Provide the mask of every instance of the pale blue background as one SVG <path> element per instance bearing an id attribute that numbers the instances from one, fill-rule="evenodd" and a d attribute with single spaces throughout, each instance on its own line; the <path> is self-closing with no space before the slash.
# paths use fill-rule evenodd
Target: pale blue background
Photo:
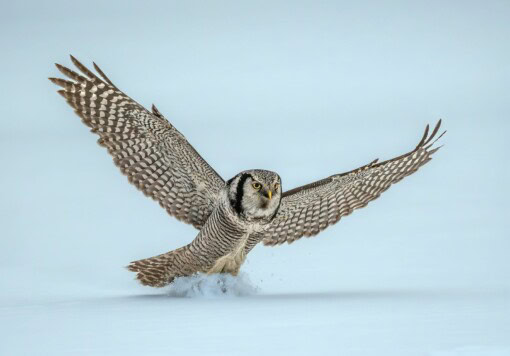
<path id="1" fill-rule="evenodd" d="M 118 2 L 90 1 L 2 2 L 0 10 L 1 79 L 0 112 L 0 329 L 0 354 L 117 354 L 199 353 L 238 354 L 248 346 L 252 354 L 292 354 L 397 355 L 453 354 L 508 355 L 510 328 L 509 144 L 510 114 L 510 1 L 220 1 Z M 131 187 L 46 78 L 60 75 L 52 63 L 70 64 L 70 52 L 86 64 L 96 61 L 120 89 L 147 107 L 153 102 L 225 179 L 247 168 L 263 168 L 278 171 L 286 189 L 354 168 L 377 158 L 388 159 L 415 147 L 426 124 L 443 118 L 448 134 L 441 140 L 445 145 L 431 163 L 369 205 L 313 239 L 277 248 L 256 247 L 243 268 L 262 295 L 248 298 L 213 302 L 138 297 L 162 292 L 140 287 L 122 267 L 132 260 L 155 255 L 187 244 L 197 232 L 167 215 L 163 209 Z"/>

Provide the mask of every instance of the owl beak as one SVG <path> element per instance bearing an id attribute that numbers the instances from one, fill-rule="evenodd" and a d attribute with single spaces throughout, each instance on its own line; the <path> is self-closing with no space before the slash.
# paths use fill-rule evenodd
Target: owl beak
<path id="1" fill-rule="evenodd" d="M 267 191 L 267 196 L 270 201 L 272 197 L 272 191 L 270 190 Z"/>

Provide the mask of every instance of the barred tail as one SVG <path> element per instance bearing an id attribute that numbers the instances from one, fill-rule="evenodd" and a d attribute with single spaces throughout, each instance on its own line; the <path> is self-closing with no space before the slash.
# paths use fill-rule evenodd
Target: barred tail
<path id="1" fill-rule="evenodd" d="M 156 256 L 149 258 L 131 262 L 127 267 L 130 271 L 137 273 L 136 278 L 144 285 L 154 287 L 162 287 L 172 282 L 177 277 L 188 276 L 200 271 L 196 264 L 192 263 L 193 259 L 188 247 L 187 245 L 178 249 Z"/>

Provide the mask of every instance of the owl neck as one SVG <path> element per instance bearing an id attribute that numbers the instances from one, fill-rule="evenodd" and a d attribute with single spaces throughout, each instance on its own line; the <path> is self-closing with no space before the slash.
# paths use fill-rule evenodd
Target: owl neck
<path id="1" fill-rule="evenodd" d="M 229 186 L 230 195 L 229 197 L 230 203 L 234 211 L 239 215 L 244 215 L 244 210 L 242 206 L 242 201 L 244 192 L 243 188 L 245 181 L 249 178 L 254 178 L 248 173 L 244 173 L 235 177 L 227 183 L 230 187 Z"/>

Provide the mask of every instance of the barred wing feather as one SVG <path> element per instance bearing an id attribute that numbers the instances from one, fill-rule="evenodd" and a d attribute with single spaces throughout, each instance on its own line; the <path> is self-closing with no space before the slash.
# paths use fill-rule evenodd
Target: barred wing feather
<path id="1" fill-rule="evenodd" d="M 92 131 L 99 136 L 98 143 L 107 148 L 115 163 L 134 185 L 148 196 L 154 199 L 173 216 L 200 229 L 204 224 L 217 203 L 218 193 L 225 184 L 223 180 L 196 151 L 179 131 L 165 119 L 161 113 L 153 106 L 152 113 L 120 91 L 94 62 L 94 66 L 99 77 L 71 56 L 72 63 L 83 73 L 80 74 L 56 63 L 56 67 L 69 79 L 48 78 L 54 83 L 64 88 L 58 91 Z"/>
<path id="2" fill-rule="evenodd" d="M 432 155 L 441 147 L 433 148 L 431 147 L 445 132 L 432 141 L 439 131 L 441 120 L 439 121 L 430 135 L 428 124 L 421 140 L 414 150 L 398 157 L 380 163 L 376 160 L 355 170 L 346 173 L 335 175 L 319 181 L 285 192 L 282 197 L 280 208 L 276 216 L 263 233 L 263 244 L 268 245 L 278 245 L 286 242 L 290 243 L 304 236 L 313 236 L 356 210 L 365 206 L 371 201 L 377 198 L 393 184 L 415 172 L 422 166 L 431 160 Z"/>

